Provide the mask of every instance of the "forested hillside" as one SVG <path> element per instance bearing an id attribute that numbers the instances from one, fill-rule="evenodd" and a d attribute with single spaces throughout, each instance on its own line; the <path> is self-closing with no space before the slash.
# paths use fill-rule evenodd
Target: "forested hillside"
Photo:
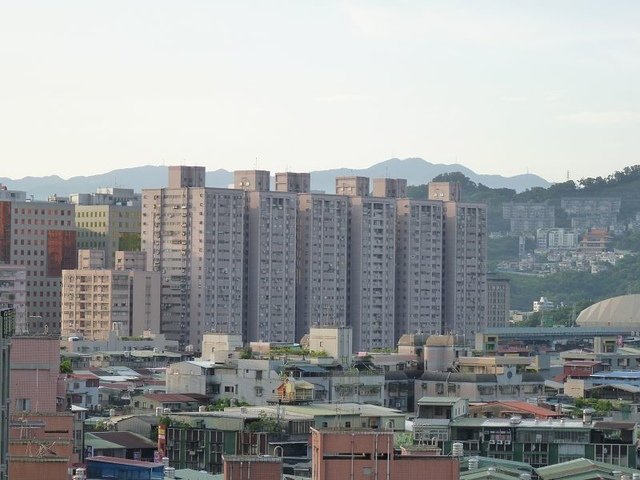
<path id="1" fill-rule="evenodd" d="M 494 189 L 475 183 L 459 172 L 445 174 L 435 177 L 432 181 L 448 181 L 459 182 L 462 187 L 462 201 L 484 203 L 488 205 L 488 221 L 489 231 L 508 231 L 508 222 L 502 219 L 502 203 L 507 202 L 548 202 L 556 207 L 556 223 L 558 227 L 569 226 L 569 220 L 560 207 L 561 197 L 622 197 L 620 220 L 632 219 L 640 209 L 640 165 L 634 165 L 607 177 L 585 178 L 577 182 L 571 181 L 555 184 L 547 188 L 533 188 L 518 194 L 513 190 L 504 188 Z M 640 292 L 640 232 L 631 232 L 615 239 L 614 247 L 635 252 L 627 256 L 610 269 L 596 274 L 585 272 L 562 272 L 542 277 L 530 275 L 504 274 L 511 279 L 511 303 L 513 309 L 530 310 L 534 299 L 545 296 L 558 303 L 564 303 L 569 310 L 575 305 L 580 309 L 589 304 L 614 296 Z M 488 250 L 489 270 L 493 270 L 500 260 L 516 260 L 518 256 L 518 240 L 514 237 L 489 239 Z M 427 199 L 427 185 L 408 187 L 408 197 L 418 199 Z M 527 249 L 533 248 L 530 242 Z"/>
<path id="2" fill-rule="evenodd" d="M 634 165 L 612 174 L 607 177 L 585 178 L 575 182 L 571 180 L 561 183 L 554 184 L 547 188 L 536 187 L 517 194 L 515 190 L 504 188 L 493 189 L 472 181 L 460 172 L 442 174 L 434 178 L 433 182 L 442 181 L 460 182 L 462 189 L 462 200 L 466 202 L 486 203 L 488 207 L 488 225 L 491 232 L 508 231 L 508 222 L 502 219 L 502 204 L 506 202 L 548 202 L 556 207 L 556 227 L 569 227 L 568 218 L 560 208 L 561 197 L 618 197 L 622 199 L 621 211 L 619 216 L 621 220 L 627 220 L 633 217 L 640 209 L 640 165 Z M 408 197 L 418 199 L 426 199 L 427 193 L 427 185 L 408 186 Z"/>

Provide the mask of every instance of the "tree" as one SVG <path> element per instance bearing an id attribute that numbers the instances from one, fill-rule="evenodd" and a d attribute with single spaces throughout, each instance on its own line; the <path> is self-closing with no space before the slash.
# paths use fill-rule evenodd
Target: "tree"
<path id="1" fill-rule="evenodd" d="M 59 369 L 60 373 L 65 374 L 69 374 L 73 373 L 73 371 L 72 364 L 70 359 L 65 359 L 61 360 Z"/>

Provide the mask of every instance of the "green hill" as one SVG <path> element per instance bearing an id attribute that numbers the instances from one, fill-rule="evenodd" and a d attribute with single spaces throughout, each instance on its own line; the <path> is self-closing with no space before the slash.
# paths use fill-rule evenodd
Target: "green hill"
<path id="1" fill-rule="evenodd" d="M 561 197 L 621 197 L 620 221 L 630 220 L 640 209 L 640 165 L 634 165 L 614 173 L 605 178 L 601 177 L 581 179 L 577 182 L 569 181 L 552 185 L 548 188 L 536 187 L 517 194 L 515 190 L 505 188 L 493 189 L 472 181 L 460 172 L 439 175 L 432 180 L 459 182 L 462 188 L 462 201 L 487 204 L 489 231 L 508 231 L 509 223 L 502 218 L 502 204 L 506 202 L 547 202 L 556 207 L 556 227 L 569 226 L 569 220 L 560 207 Z M 562 272 L 543 277 L 513 274 L 505 274 L 511 281 L 511 304 L 513 309 L 530 310 L 534 299 L 545 296 L 557 303 L 584 305 L 615 296 L 631 293 L 640 293 L 640 255 L 628 255 L 609 270 L 594 274 L 587 272 Z M 514 260 L 518 258 L 518 238 L 508 237 L 488 240 L 488 263 L 491 271 L 502 260 Z M 615 247 L 640 253 L 640 232 L 631 232 L 615 240 Z M 427 185 L 408 186 L 408 197 L 418 199 L 427 199 Z"/>
<path id="2" fill-rule="evenodd" d="M 569 226 L 569 220 L 560 207 L 561 197 L 621 197 L 621 203 L 620 220 L 626 221 L 634 216 L 636 212 L 640 211 L 640 165 L 634 165 L 612 174 L 605 178 L 601 177 L 580 179 L 577 183 L 571 180 L 566 182 L 553 184 L 547 188 L 535 187 L 520 193 L 508 188 L 490 188 L 482 184 L 477 184 L 460 172 L 446 173 L 433 178 L 434 182 L 443 181 L 460 182 L 462 189 L 462 201 L 469 202 L 485 203 L 488 207 L 488 221 L 489 231 L 507 231 L 509 226 L 507 221 L 502 218 L 502 204 L 506 202 L 547 202 L 556 207 L 556 226 L 560 227 Z M 427 193 L 427 185 L 408 186 L 408 197 L 418 199 L 426 199 Z"/>
<path id="3" fill-rule="evenodd" d="M 563 303 L 567 305 L 578 304 L 582 302 L 594 303 L 604 299 L 625 294 L 640 293 L 640 255 L 628 255 L 609 270 L 594 274 L 587 272 L 561 272 L 543 277 L 530 276 L 514 274 L 503 274 L 511 280 L 511 304 L 513 309 L 517 309 L 530 311 L 532 307 L 532 301 L 541 296 L 547 297 L 558 304 Z"/>

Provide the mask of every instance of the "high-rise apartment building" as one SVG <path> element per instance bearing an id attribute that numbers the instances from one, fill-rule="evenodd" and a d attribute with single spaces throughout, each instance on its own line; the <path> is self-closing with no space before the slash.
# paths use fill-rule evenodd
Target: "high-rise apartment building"
<path id="1" fill-rule="evenodd" d="M 279 192 L 302 193 L 310 193 L 310 173 L 303 173 L 285 172 L 283 173 L 276 173 L 275 178 L 276 187 L 275 190 Z"/>
<path id="2" fill-rule="evenodd" d="M 444 217 L 443 256 L 444 261 L 443 276 L 443 294 L 444 332 L 456 334 L 465 342 L 473 342 L 476 333 L 484 331 L 487 323 L 487 274 L 486 270 L 487 248 L 487 205 L 460 202 L 460 187 L 456 183 L 436 182 L 428 185 L 428 199 L 443 201 Z"/>
<path id="3" fill-rule="evenodd" d="M 297 287 L 296 336 L 298 340 L 313 327 L 328 326 L 344 326 L 348 324 L 347 310 L 348 306 L 348 270 L 349 206 L 348 197 L 340 195 L 312 194 L 302 194 L 298 196 L 297 265 Z"/>
<path id="4" fill-rule="evenodd" d="M 123 336 L 140 335 L 145 329 L 158 333 L 160 313 L 160 272 L 147 272 L 140 260 L 141 252 L 117 252 L 116 256 L 120 261 L 120 269 L 105 269 L 103 252 L 79 250 L 79 269 L 63 271 L 62 303 L 62 336 L 79 336 L 86 340 L 106 340 L 112 330 Z M 134 270 L 135 267 L 143 267 L 139 270 Z"/>
<path id="5" fill-rule="evenodd" d="M 487 306 L 487 328 L 502 328 L 508 326 L 510 314 L 510 279 L 493 275 L 488 275 L 487 280 L 487 293 L 488 297 Z"/>
<path id="6" fill-rule="evenodd" d="M 0 263 L 18 266 L 26 270 L 26 309 L 27 325 L 18 325 L 19 331 L 26 329 L 33 331 L 56 333 L 60 331 L 60 306 L 61 274 L 62 270 L 75 268 L 77 260 L 74 204 L 70 204 L 34 201 L 0 199 Z M 23 194 L 14 198 L 24 198 Z"/>
<path id="7" fill-rule="evenodd" d="M 77 231 L 77 249 L 103 250 L 105 254 L 106 268 L 112 268 L 114 264 L 115 252 L 119 250 L 124 251 L 134 251 L 140 249 L 140 220 L 141 214 L 140 197 L 130 189 L 108 188 L 101 188 L 94 194 L 73 194 L 70 198 L 75 205 L 75 212 Z"/>
<path id="8" fill-rule="evenodd" d="M 368 351 L 379 348 L 393 348 L 395 339 L 395 304 L 396 204 L 394 199 L 357 196 L 350 196 L 349 201 L 350 212 L 349 249 L 349 288 L 348 313 L 353 332 L 353 344 L 356 351 L 364 350 Z"/>
<path id="9" fill-rule="evenodd" d="M 162 296 L 160 332 L 166 334 L 168 339 L 180 341 L 182 345 L 199 345 L 204 332 L 243 333 L 244 222 L 245 194 L 242 190 L 211 188 L 205 188 L 205 167 L 170 167 L 170 180 L 167 188 L 143 190 L 142 203 L 142 223 L 141 246 L 146 253 L 148 268 L 161 273 Z"/>
<path id="10" fill-rule="evenodd" d="M 251 341 L 294 342 L 295 338 L 296 309 L 297 195 L 293 193 L 262 191 L 246 191 L 246 260 L 247 264 L 245 285 L 247 338 Z"/>
<path id="11" fill-rule="evenodd" d="M 443 206 L 442 202 L 398 199 L 396 218 L 396 276 L 395 280 L 396 294 L 396 309 L 395 313 L 396 341 L 404 334 L 422 333 L 431 335 L 442 333 L 443 309 Z"/>

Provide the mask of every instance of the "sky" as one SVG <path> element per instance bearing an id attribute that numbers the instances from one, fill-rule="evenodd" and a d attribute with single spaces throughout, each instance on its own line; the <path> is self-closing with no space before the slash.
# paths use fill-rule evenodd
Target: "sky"
<path id="1" fill-rule="evenodd" d="M 338 167 L 363 168 L 390 158 L 421 157 L 433 163 L 460 163 L 480 173 L 511 175 L 533 172 L 553 182 L 608 174 L 640 161 L 640 2 L 616 0 L 429 1 L 425 0 L 148 0 L 70 1 L 0 0 L 0 176 L 15 178 L 56 174 L 66 178 L 140 165 L 205 165 L 208 170 L 257 168 L 275 171 L 305 171 Z"/>

